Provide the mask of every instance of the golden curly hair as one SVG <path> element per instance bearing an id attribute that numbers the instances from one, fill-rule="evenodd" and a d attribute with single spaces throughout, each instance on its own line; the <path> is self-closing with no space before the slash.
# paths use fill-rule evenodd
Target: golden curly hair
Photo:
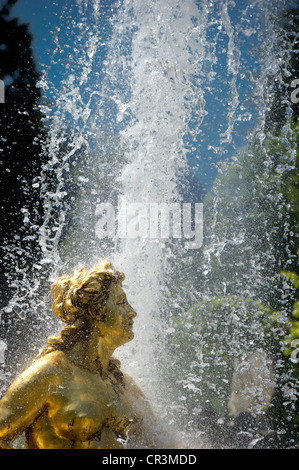
<path id="1" fill-rule="evenodd" d="M 84 268 L 79 269 L 75 271 L 72 277 L 64 276 L 59 277 L 51 286 L 51 294 L 53 299 L 52 310 L 55 315 L 61 320 L 67 324 L 60 332 L 58 337 L 54 336 L 49 336 L 46 347 L 38 357 L 56 350 L 65 350 L 71 347 L 77 341 L 87 337 L 88 330 L 94 318 L 98 318 L 103 321 L 105 320 L 104 307 L 109 297 L 111 285 L 117 283 L 121 284 L 125 278 L 124 274 L 116 270 L 110 261 L 101 260 L 93 269 L 89 271 Z"/>
<path id="2" fill-rule="evenodd" d="M 88 315 L 93 318 L 99 314 L 99 309 L 103 308 L 109 296 L 110 288 L 112 283 L 121 283 L 125 279 L 124 274 L 115 270 L 111 262 L 105 261 L 101 261 L 90 271 L 83 268 L 76 270 L 74 274 L 71 278 L 67 276 L 63 276 L 57 279 L 51 286 L 51 294 L 53 298 L 52 310 L 55 315 L 64 322 L 71 324 L 79 318 L 83 317 L 88 319 Z"/>

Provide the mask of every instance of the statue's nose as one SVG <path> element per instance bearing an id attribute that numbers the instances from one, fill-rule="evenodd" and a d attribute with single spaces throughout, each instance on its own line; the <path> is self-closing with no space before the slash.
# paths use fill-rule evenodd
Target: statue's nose
<path id="1" fill-rule="evenodd" d="M 132 308 L 130 314 L 132 318 L 135 318 L 137 316 L 137 312 L 133 309 Z"/>

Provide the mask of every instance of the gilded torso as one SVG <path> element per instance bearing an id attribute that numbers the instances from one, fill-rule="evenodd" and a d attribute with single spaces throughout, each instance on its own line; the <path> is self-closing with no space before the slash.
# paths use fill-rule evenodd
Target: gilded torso
<path id="1" fill-rule="evenodd" d="M 104 377 L 99 373 L 88 370 L 71 363 L 62 353 L 50 353 L 56 355 L 55 360 L 59 362 L 55 379 L 49 385 L 49 393 L 46 407 L 40 415 L 26 431 L 26 447 L 38 449 L 55 448 L 95 448 L 108 449 L 123 448 L 128 438 L 135 432 L 138 425 L 138 420 L 134 408 L 134 402 L 130 388 L 130 383 L 117 380 L 113 374 L 109 374 Z"/>

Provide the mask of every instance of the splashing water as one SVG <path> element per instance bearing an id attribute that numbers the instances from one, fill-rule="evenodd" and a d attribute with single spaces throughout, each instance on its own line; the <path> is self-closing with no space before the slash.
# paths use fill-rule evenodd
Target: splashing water
<path id="1" fill-rule="evenodd" d="M 71 8 L 66 2 L 61 21 L 54 34 L 55 50 L 52 56 L 52 66 L 45 71 L 39 85 L 50 98 L 53 106 L 43 108 L 49 121 L 49 134 L 45 149 L 49 159 L 40 178 L 45 214 L 40 236 L 42 256 L 37 268 L 35 291 L 27 294 L 40 321 L 51 333 L 61 327 L 50 316 L 47 296 L 40 301 L 39 272 L 44 269 L 47 282 L 78 266 L 92 267 L 100 257 L 111 259 L 125 274 L 128 296 L 137 313 L 135 340 L 119 353 L 124 367 L 138 381 L 160 413 L 177 426 L 180 416 L 190 413 L 189 399 L 203 395 L 201 382 L 205 359 L 202 352 L 200 330 L 193 332 L 191 348 L 197 351 L 188 355 L 193 365 L 182 378 L 177 369 L 184 344 L 177 346 L 177 356 L 167 356 L 164 349 L 167 336 L 180 329 L 180 321 L 192 305 L 202 299 L 201 295 L 246 294 L 254 297 L 257 291 L 264 294 L 273 276 L 273 219 L 263 229 L 268 245 L 258 244 L 252 226 L 243 222 L 251 217 L 249 210 L 244 216 L 248 184 L 248 168 L 255 159 L 245 152 L 236 153 L 253 136 L 254 126 L 264 129 L 267 99 L 264 86 L 268 77 L 279 70 L 279 58 L 274 46 L 267 57 L 257 57 L 263 44 L 274 44 L 277 36 L 269 15 L 279 4 L 256 1 L 239 5 L 227 0 L 212 2 L 205 0 L 120 1 L 112 6 L 107 2 L 78 0 Z M 191 167 L 200 183 L 210 189 L 218 167 L 220 175 L 229 171 L 235 176 L 230 180 L 216 179 L 210 200 L 204 206 L 207 235 L 202 248 L 188 250 L 181 239 L 141 236 L 142 219 L 138 217 L 139 231 L 137 237 L 99 237 L 100 205 L 105 203 L 119 212 L 127 204 L 139 204 L 143 209 L 151 204 L 202 202 L 203 192 L 193 193 L 189 185 Z M 238 325 L 238 334 L 232 338 L 220 337 L 218 344 L 231 340 L 243 344 L 246 330 L 259 331 L 258 319 L 248 327 L 242 316 L 243 306 L 237 303 L 230 323 Z M 259 130 L 260 151 L 265 153 L 264 180 L 255 184 L 255 190 L 270 198 L 271 181 L 266 178 L 272 163 L 263 145 L 265 133 Z M 294 166 L 294 152 L 288 143 L 289 125 L 285 125 L 282 138 L 289 150 L 289 158 L 281 172 L 286 173 Z M 277 196 L 268 201 L 278 219 L 282 217 L 284 208 Z M 166 395 L 165 365 L 174 371 L 171 387 L 174 391 Z M 209 375 L 210 389 L 220 396 L 222 388 Z M 39 326 L 40 345 L 44 345 L 46 328 Z M 175 390 L 178 383 L 185 385 L 180 397 Z M 241 359 L 235 347 L 231 356 Z M 212 325 L 208 333 L 218 338 Z M 215 260 L 219 262 L 219 272 L 214 270 Z M 229 336 L 231 324 L 224 324 Z M 243 359 L 251 351 L 245 347 Z M 21 300 L 14 298 L 10 308 Z M 257 317 L 259 311 L 250 304 Z M 203 445 L 199 436 L 196 446 Z M 183 326 L 191 331 L 194 325 Z M 250 244 L 255 252 L 247 251 Z M 264 218 L 265 208 L 259 217 Z"/>

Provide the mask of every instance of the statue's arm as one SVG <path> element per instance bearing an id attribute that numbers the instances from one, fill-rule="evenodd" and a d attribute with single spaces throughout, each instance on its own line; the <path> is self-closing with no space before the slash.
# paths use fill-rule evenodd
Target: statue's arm
<path id="1" fill-rule="evenodd" d="M 49 376 L 43 364 L 39 364 L 31 366 L 14 381 L 8 389 L 5 395 L 0 401 L 0 448 L 10 448 L 9 443 L 17 438 L 25 429 L 31 425 L 38 415 L 40 415 L 46 407 L 47 403 L 47 398 L 49 387 Z"/>

